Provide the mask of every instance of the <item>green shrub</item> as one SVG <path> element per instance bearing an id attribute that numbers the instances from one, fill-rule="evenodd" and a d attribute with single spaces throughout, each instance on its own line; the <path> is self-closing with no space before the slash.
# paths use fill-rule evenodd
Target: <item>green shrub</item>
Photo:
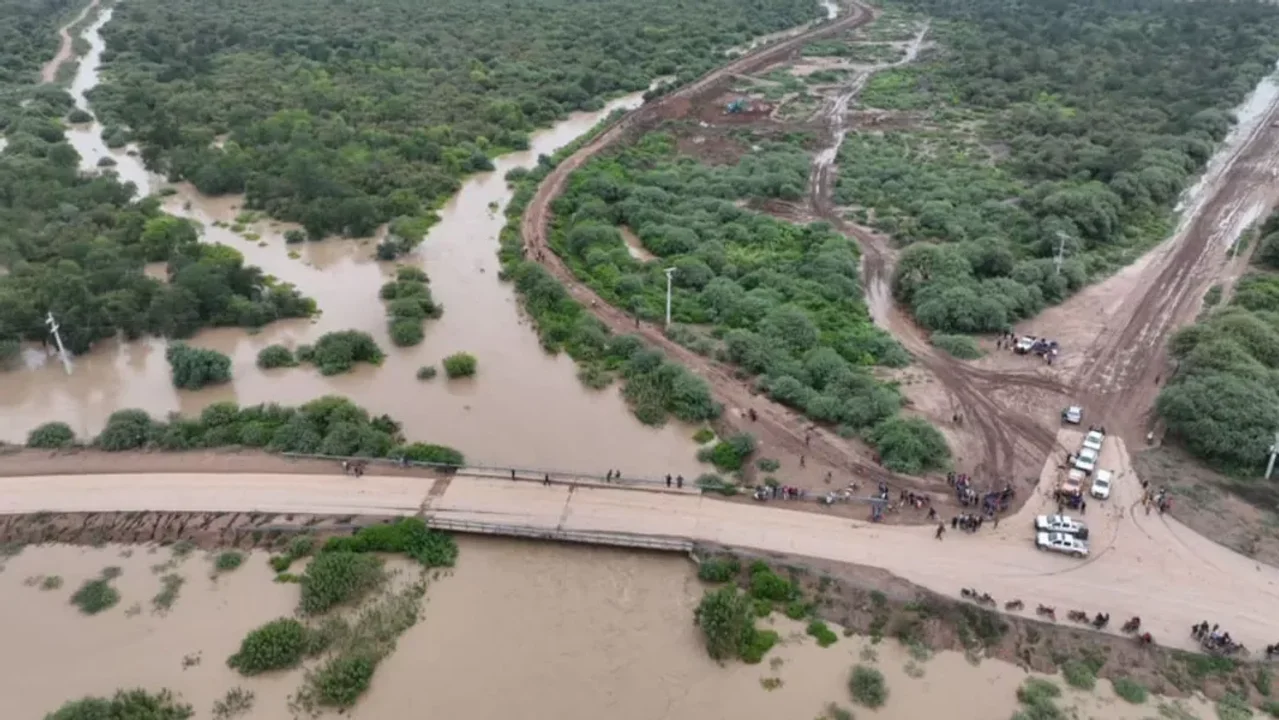
<path id="1" fill-rule="evenodd" d="M 810 615 L 814 609 L 813 605 L 800 599 L 796 599 L 787 603 L 784 610 L 785 615 L 792 620 L 801 620 Z"/>
<path id="2" fill-rule="evenodd" d="M 49 422 L 36 427 L 28 434 L 26 446 L 34 448 L 53 449 L 72 447 L 76 442 L 74 433 L 67 423 L 57 422 Z"/>
<path id="3" fill-rule="evenodd" d="M 98 448 L 108 452 L 125 451 L 141 448 L 147 444 L 152 428 L 152 421 L 145 411 L 133 409 L 114 411 L 109 417 L 103 430 L 94 441 Z"/>
<path id="4" fill-rule="evenodd" d="M 296 667 L 308 653 L 310 640 L 307 628 L 297 620 L 290 618 L 280 618 L 258 627 L 248 633 L 241 642 L 240 649 L 226 660 L 228 665 L 243 675 L 250 676 L 265 672 Z"/>
<path id="5" fill-rule="evenodd" d="M 226 693 L 223 698 L 215 701 L 212 710 L 213 720 L 227 720 L 248 713 L 252 708 L 255 696 L 253 692 L 236 687 Z"/>
<path id="6" fill-rule="evenodd" d="M 287 555 L 280 555 L 278 556 L 271 556 L 268 561 L 271 568 L 278 573 L 287 570 L 295 559 Z"/>
<path id="7" fill-rule="evenodd" d="M 950 457 L 950 451 L 943 436 L 933 425 L 920 418 L 893 417 L 880 423 L 870 430 L 867 438 L 876 449 L 884 466 L 894 471 L 909 474 L 918 474 L 943 467 Z"/>
<path id="8" fill-rule="evenodd" d="M 449 379 L 468 377 L 473 376 L 477 370 L 477 360 L 474 356 L 464 352 L 460 352 L 446 357 L 443 361 L 443 365 L 446 375 Z"/>
<path id="9" fill-rule="evenodd" d="M 1245 697 L 1233 692 L 1227 692 L 1216 704 L 1216 710 L 1219 720 L 1246 720 L 1252 718 L 1254 714 Z"/>
<path id="10" fill-rule="evenodd" d="M 741 469 L 750 455 L 754 452 L 756 444 L 752 435 L 741 433 L 732 436 L 725 441 L 721 441 L 712 447 L 700 450 L 698 454 L 699 460 L 715 464 L 716 468 L 724 472 L 731 472 Z"/>
<path id="11" fill-rule="evenodd" d="M 853 713 L 849 710 L 832 702 L 826 708 L 823 720 L 855 720 Z"/>
<path id="12" fill-rule="evenodd" d="M 300 607 L 303 613 L 313 615 L 322 613 L 336 606 L 356 601 L 381 584 L 386 578 L 381 560 L 375 556 L 353 552 L 336 551 L 321 553 L 309 564 L 302 576 Z"/>
<path id="13" fill-rule="evenodd" d="M 396 280 L 402 282 L 410 282 L 429 283 L 429 278 L 426 272 L 419 267 L 406 265 L 400 265 L 396 267 Z"/>
<path id="14" fill-rule="evenodd" d="M 394 318 L 389 325 L 389 334 L 394 344 L 398 347 L 408 347 L 417 345 L 425 338 L 421 320 L 405 318 Z"/>
<path id="15" fill-rule="evenodd" d="M 65 703 L 56 711 L 45 716 L 45 720 L 187 720 L 194 715 L 193 707 L 178 702 L 167 689 L 153 695 L 141 689 L 117 691 L 111 700 L 89 697 Z"/>
<path id="16" fill-rule="evenodd" d="M 427 567 L 450 567 L 455 563 L 458 552 L 455 540 L 449 534 L 430 530 L 420 518 L 403 518 L 394 522 L 364 527 L 351 536 L 330 538 L 322 549 L 322 553 L 363 553 L 374 552 L 405 553 Z"/>
<path id="17" fill-rule="evenodd" d="M 814 620 L 807 626 L 807 634 L 816 638 L 819 646 L 825 648 L 837 642 L 837 635 L 823 622 L 819 620 Z"/>
<path id="18" fill-rule="evenodd" d="M 414 462 L 431 463 L 454 467 L 465 467 L 465 457 L 461 452 L 451 447 L 439 445 L 422 443 L 413 443 L 395 448 L 391 453 L 391 457 L 402 457 Z"/>
<path id="19" fill-rule="evenodd" d="M 220 572 L 227 572 L 235 570 L 243 563 L 244 555 L 237 551 L 226 551 L 219 554 L 215 560 L 214 565 L 216 570 Z"/>
<path id="20" fill-rule="evenodd" d="M 849 691 L 853 700 L 859 704 L 872 709 L 882 707 L 888 698 L 888 690 L 882 673 L 874 668 L 859 664 L 854 666 L 848 682 Z"/>
<path id="21" fill-rule="evenodd" d="M 971 337 L 964 335 L 957 335 L 934 333 L 930 339 L 931 344 L 941 349 L 957 359 L 966 360 L 972 360 L 980 358 L 984 354 L 977 342 Z"/>
<path id="22" fill-rule="evenodd" d="M 1120 678 L 1118 679 L 1112 679 L 1112 685 L 1116 695 L 1133 704 L 1140 704 L 1145 702 L 1148 696 L 1148 692 L 1145 686 L 1129 678 Z"/>
<path id="23" fill-rule="evenodd" d="M 1272 717 L 1279 718 L 1279 701 L 1271 700 L 1267 700 L 1261 704 L 1260 709 Z"/>
<path id="24" fill-rule="evenodd" d="M 699 428 L 693 436 L 693 441 L 700 445 L 708 443 L 715 438 L 715 434 L 710 428 Z"/>
<path id="25" fill-rule="evenodd" d="M 1061 690 L 1054 682 L 1041 678 L 1029 678 L 1017 689 L 1017 699 L 1024 704 L 1031 705 L 1053 700 L 1061 696 Z"/>
<path id="26" fill-rule="evenodd" d="M 327 333 L 319 338 L 312 349 L 304 355 L 302 346 L 298 350 L 298 360 L 305 362 L 311 362 L 318 366 L 322 375 L 333 375 L 348 372 L 359 362 L 365 362 L 377 365 L 384 359 L 384 354 L 370 335 L 361 331 L 347 330 Z"/>
<path id="27" fill-rule="evenodd" d="M 431 380 L 437 376 L 437 369 L 432 365 L 420 366 L 416 373 L 416 378 L 421 381 Z"/>
<path id="28" fill-rule="evenodd" d="M 730 585 L 705 593 L 695 612 L 695 623 L 702 631 L 708 653 L 712 659 L 721 661 L 734 657 L 740 657 L 748 644 L 754 631 L 752 610 L 750 600 Z"/>
<path id="29" fill-rule="evenodd" d="M 166 358 L 170 365 L 173 385 L 179 389 L 197 390 L 209 385 L 225 383 L 231 379 L 231 362 L 229 357 L 214 350 L 192 347 L 180 342 L 173 342 L 166 351 Z"/>
<path id="30" fill-rule="evenodd" d="M 780 641 L 780 636 L 773 630 L 761 630 L 751 627 L 745 637 L 744 644 L 740 651 L 741 660 L 748 664 L 758 664 L 767 652 Z"/>
<path id="31" fill-rule="evenodd" d="M 1079 660 L 1069 660 L 1063 666 L 1062 670 L 1064 679 L 1072 687 L 1083 690 L 1090 690 L 1094 688 L 1096 681 L 1096 677 L 1092 668 L 1084 662 Z"/>
<path id="32" fill-rule="evenodd" d="M 84 109 L 76 108 L 69 113 L 67 118 L 69 123 L 78 124 L 88 123 L 93 121 L 93 115 Z"/>
<path id="33" fill-rule="evenodd" d="M 262 369 L 272 369 L 282 367 L 291 367 L 298 364 L 292 351 L 280 344 L 273 344 L 262 349 L 257 356 L 257 366 Z"/>
<path id="34" fill-rule="evenodd" d="M 40 584 L 40 590 L 47 591 L 56 590 L 62 587 L 63 583 L 63 579 L 59 576 L 45 576 Z"/>
<path id="35" fill-rule="evenodd" d="M 735 578 L 740 571 L 740 562 L 732 556 L 724 558 L 711 558 L 703 561 L 698 568 L 698 578 L 704 582 L 719 583 L 728 582 Z"/>
<path id="36" fill-rule="evenodd" d="M 284 238 L 287 244 L 296 244 L 301 243 L 306 240 L 306 233 L 299 229 L 290 229 L 284 233 Z"/>
<path id="37" fill-rule="evenodd" d="M 785 602 L 795 598 L 798 592 L 794 584 L 778 575 L 766 567 L 752 569 L 750 581 L 750 593 L 752 597 L 775 602 Z"/>
<path id="38" fill-rule="evenodd" d="M 757 468 L 763 472 L 770 473 L 776 472 L 780 467 L 780 462 L 773 458 L 761 458 L 756 461 Z"/>
<path id="39" fill-rule="evenodd" d="M 347 708 L 354 704 L 360 695 L 367 690 L 378 661 L 375 656 L 360 654 L 335 656 L 324 663 L 308 681 L 315 691 L 314 698 L 317 704 L 324 707 Z"/>
<path id="40" fill-rule="evenodd" d="M 166 575 L 161 579 L 162 585 L 161 590 L 152 599 L 152 604 L 155 612 L 164 613 L 171 609 L 179 595 L 180 589 L 185 582 L 185 578 L 176 574 L 171 573 Z"/>
<path id="41" fill-rule="evenodd" d="M 119 602 L 120 596 L 117 590 L 111 586 L 109 580 L 102 578 L 86 581 L 71 597 L 70 602 L 78 607 L 81 612 L 88 615 L 93 615 L 111 608 Z"/>

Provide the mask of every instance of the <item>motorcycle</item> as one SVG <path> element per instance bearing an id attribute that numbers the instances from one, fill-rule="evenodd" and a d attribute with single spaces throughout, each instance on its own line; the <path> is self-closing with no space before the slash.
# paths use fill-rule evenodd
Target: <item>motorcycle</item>
<path id="1" fill-rule="evenodd" d="M 1053 607 L 1040 604 L 1036 610 L 1036 615 L 1047 617 L 1055 622 L 1055 608 Z"/>
<path id="2" fill-rule="evenodd" d="M 1108 624 L 1110 617 L 1108 613 L 1106 614 L 1098 613 L 1092 622 L 1093 627 L 1099 630 L 1105 628 Z"/>
<path id="3" fill-rule="evenodd" d="M 1068 611 L 1068 619 L 1073 622 L 1082 623 L 1089 623 L 1089 617 L 1087 612 L 1075 610 L 1077 611 Z"/>
<path id="4" fill-rule="evenodd" d="M 1009 612 L 1022 610 L 1024 607 L 1024 603 L 1019 599 L 1018 599 L 1004 603 L 1004 609 Z"/>
<path id="5" fill-rule="evenodd" d="M 1125 633 L 1135 633 L 1140 629 L 1141 621 L 1139 617 L 1133 617 L 1122 626 L 1122 631 Z"/>

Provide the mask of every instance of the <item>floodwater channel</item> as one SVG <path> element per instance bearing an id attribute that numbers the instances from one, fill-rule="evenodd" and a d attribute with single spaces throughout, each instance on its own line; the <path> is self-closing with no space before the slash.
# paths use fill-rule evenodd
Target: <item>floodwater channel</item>
<path id="1" fill-rule="evenodd" d="M 815 718 L 833 701 L 851 708 L 846 679 L 854 663 L 873 665 L 885 675 L 889 699 L 877 712 L 856 708 L 856 715 L 888 720 L 1008 718 L 1016 708 L 1015 692 L 1029 674 L 1012 664 L 988 659 L 975 666 L 953 651 L 915 660 L 895 639 L 874 645 L 859 636 L 842 637 L 830 648 L 819 648 L 801 625 L 776 616 L 760 623 L 781 633 L 783 640 L 758 666 L 710 661 L 691 617 L 703 590 L 689 561 L 678 556 L 490 538 L 461 537 L 459 566 L 430 582 L 421 621 L 401 637 L 394 652 L 379 665 L 368 694 L 345 716 L 358 720 L 400 716 L 410 707 L 419 715 L 466 718 L 533 717 L 563 719 L 670 720 Z M 300 686 L 300 670 L 240 678 L 225 663 L 248 630 L 295 610 L 299 586 L 273 582 L 265 552 L 249 553 L 240 569 L 213 578 L 211 557 L 198 551 L 158 573 L 150 568 L 172 562 L 172 548 L 43 546 L 25 548 L 0 575 L 0 637 L 17 649 L 0 661 L 8 713 L 15 718 L 38 718 L 83 695 L 108 696 L 119 688 L 170 689 L 205 718 L 214 701 L 235 686 L 255 693 L 255 702 L 243 720 L 291 720 L 287 697 Z M 1157 696 L 1138 706 L 1118 700 L 1103 679 L 1091 693 L 1065 688 L 1060 704 L 1075 716 L 1103 720 L 1136 720 L 1156 715 Z M 69 602 L 69 595 L 108 566 L 120 566 L 118 605 L 95 616 L 82 615 Z M 174 573 L 186 579 L 168 614 L 155 614 L 150 600 L 160 591 L 162 573 Z M 1213 717 L 1205 701 L 1182 700 L 1187 717 Z M 49 574 L 61 577 L 60 588 L 42 591 L 39 583 Z"/>
<path id="2" fill-rule="evenodd" d="M 189 341 L 192 345 L 216 349 L 232 357 L 233 382 L 219 387 L 179 392 L 171 386 L 163 339 L 105 343 L 75 360 L 69 376 L 57 359 L 35 348 L 26 350 L 23 369 L 0 375 L 0 414 L 6 417 L 0 440 L 22 442 L 30 428 L 52 420 L 66 421 L 83 438 L 99 433 L 112 411 L 138 407 L 160 417 L 172 412 L 191 414 L 216 401 L 302 403 L 326 394 L 344 395 L 376 414 L 388 413 L 402 422 L 408 438 L 457 446 L 476 463 L 594 472 L 614 468 L 630 474 L 697 473 L 693 428 L 674 422 L 655 430 L 632 417 L 616 386 L 602 391 L 590 391 L 577 382 L 575 365 L 568 357 L 545 354 L 510 285 L 498 279 L 497 236 L 505 221 L 502 210 L 512 196 L 503 178 L 508 169 L 534 166 L 539 154 L 550 154 L 582 135 L 615 109 L 636 107 L 643 101 L 639 93 L 612 100 L 602 111 L 575 114 L 532 137 L 530 150 L 496 158 L 494 171 L 471 176 L 439 212 L 441 220 L 404 263 L 421 266 L 430 276 L 433 295 L 444 307 L 443 317 L 426 323 L 426 339 L 414 348 L 396 348 L 389 339 L 379 288 L 394 273 L 394 264 L 374 260 L 375 239 L 340 239 L 286 246 L 282 233 L 291 226 L 263 219 L 243 230 L 261 235 L 257 241 L 213 223 L 233 223 L 243 197 L 206 197 L 183 183 L 164 202 L 166 210 L 201 223 L 205 241 L 227 244 L 243 253 L 247 263 L 294 285 L 317 302 L 322 314 L 316 319 L 276 322 L 255 333 L 236 328 L 209 329 Z M 308 366 L 264 371 L 256 368 L 256 354 L 274 342 L 296 347 L 332 330 L 369 331 L 388 354 L 381 367 L 361 365 L 352 373 L 326 378 Z M 135 184 L 144 196 L 168 184 L 146 171 L 135 151 L 105 147 L 99 122 L 69 128 L 68 137 L 81 156 L 83 170 L 97 173 L 99 159 L 110 156 L 121 179 Z M 77 107 L 91 110 L 86 93 L 97 85 L 104 42 L 99 31 L 113 16 L 109 7 L 85 30 L 91 48 L 81 62 L 71 86 Z M 471 352 L 480 360 L 477 377 L 461 381 L 416 381 L 416 370 L 457 351 Z"/>

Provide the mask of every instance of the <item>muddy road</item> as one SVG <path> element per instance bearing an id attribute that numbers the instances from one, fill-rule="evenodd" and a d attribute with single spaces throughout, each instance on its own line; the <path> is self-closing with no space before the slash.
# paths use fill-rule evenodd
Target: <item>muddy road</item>
<path id="1" fill-rule="evenodd" d="M 41 70 L 41 82 L 50 83 L 55 81 L 63 64 L 70 60 L 74 54 L 74 39 L 71 33 L 71 29 L 86 18 L 99 4 L 99 0 L 93 0 L 79 14 L 59 29 L 58 33 L 60 41 L 60 45 L 57 54 Z"/>

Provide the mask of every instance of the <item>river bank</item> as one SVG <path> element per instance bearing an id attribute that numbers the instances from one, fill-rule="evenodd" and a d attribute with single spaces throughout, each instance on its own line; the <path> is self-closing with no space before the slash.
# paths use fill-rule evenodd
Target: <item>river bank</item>
<path id="1" fill-rule="evenodd" d="M 462 538 L 459 566 L 431 583 L 421 621 L 400 639 L 397 650 L 381 665 L 367 697 L 348 714 L 355 719 L 388 717 L 410 706 L 453 717 L 533 716 L 585 720 L 605 715 L 623 720 L 806 717 L 820 716 L 831 702 L 853 708 L 845 682 L 854 663 L 872 665 L 884 672 L 890 698 L 874 717 L 897 720 L 942 716 L 959 720 L 988 720 L 1013 714 L 1016 690 L 1028 673 L 1010 664 L 992 659 L 973 666 L 960 653 L 942 652 L 918 661 L 900 643 L 842 636 L 831 648 L 819 648 L 797 623 L 780 618 L 768 621 L 785 639 L 760 665 L 717 665 L 708 658 L 690 618 L 703 589 L 690 563 L 679 557 L 492 539 Z M 11 610 L 0 618 L 0 635 L 29 649 L 4 661 L 7 681 L 25 691 L 10 694 L 13 717 L 37 717 L 82 694 L 106 695 L 121 687 L 170 688 L 202 714 L 229 689 L 239 685 L 257 696 L 247 719 L 280 720 L 291 717 L 287 699 L 301 678 L 297 671 L 240 679 L 224 663 L 249 628 L 292 611 L 297 588 L 273 582 L 263 552 L 250 553 L 241 568 L 210 580 L 211 561 L 196 551 L 170 569 L 188 578 L 169 612 L 153 615 L 148 602 L 162 583 L 149 567 L 170 560 L 172 548 L 110 545 L 98 548 L 63 546 L 29 547 L 10 559 L 0 577 L 0 597 Z M 1068 690 L 1060 704 L 1099 720 L 1134 720 L 1155 714 L 1156 698 L 1137 706 L 1116 699 L 1107 686 L 1090 693 Z M 93 617 L 80 615 L 66 600 L 80 582 L 113 565 L 123 570 L 116 582 L 122 597 L 117 607 Z M 30 579 L 56 574 L 64 580 L 61 589 L 43 591 Z M 1206 702 L 1182 701 L 1193 717 L 1210 717 Z M 137 602 L 145 609 L 130 616 L 126 611 Z"/>

